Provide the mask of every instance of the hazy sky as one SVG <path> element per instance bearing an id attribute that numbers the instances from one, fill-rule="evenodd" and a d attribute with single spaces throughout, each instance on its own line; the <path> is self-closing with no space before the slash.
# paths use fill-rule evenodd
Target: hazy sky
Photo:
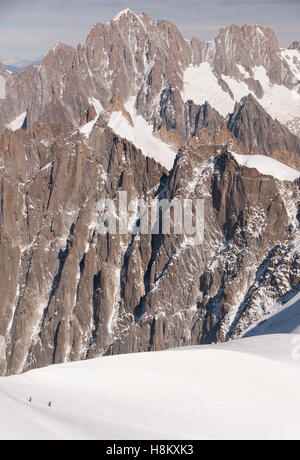
<path id="1" fill-rule="evenodd" d="M 293 40 L 300 40 L 300 0 L 153 0 L 149 1 L 141 0 L 0 0 L 0 61 L 8 65 L 14 65 L 27 60 L 33 61 L 43 55 L 59 41 L 75 46 L 79 43 L 84 41 L 94 23 L 99 22 L 106 22 L 122 9 L 129 8 L 137 13 L 148 12 L 152 18 L 167 18 L 178 26 L 185 38 L 196 36 L 201 39 L 210 39 L 216 36 L 220 27 L 230 25 L 234 23 L 240 25 L 254 23 L 271 27 L 275 32 L 282 47 L 287 47 Z"/>

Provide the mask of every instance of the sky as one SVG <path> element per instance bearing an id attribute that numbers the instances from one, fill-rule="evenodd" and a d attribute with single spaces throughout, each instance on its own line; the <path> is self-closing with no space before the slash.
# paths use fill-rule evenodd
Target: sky
<path id="1" fill-rule="evenodd" d="M 153 19 L 166 18 L 177 25 L 185 38 L 197 37 L 203 40 L 208 40 L 213 38 L 217 35 L 220 28 L 234 24 L 258 24 L 270 27 L 275 31 L 281 47 L 286 47 L 295 40 L 300 40 L 300 0 L 153 0 L 149 1 L 141 0 L 0 0 L 0 61 L 6 65 L 23 67 L 27 64 L 40 60 L 58 41 L 74 46 L 84 42 L 92 26 L 97 22 L 107 22 L 123 9 L 129 8 L 137 14 L 146 11 Z"/>

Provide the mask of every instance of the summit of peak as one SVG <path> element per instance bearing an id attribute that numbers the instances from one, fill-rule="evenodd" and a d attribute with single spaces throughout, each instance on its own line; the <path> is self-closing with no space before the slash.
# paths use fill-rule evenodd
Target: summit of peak
<path id="1" fill-rule="evenodd" d="M 58 48 L 62 47 L 63 44 L 60 42 L 58 42 L 53 46 L 52 51 L 55 52 Z"/>
<path id="2" fill-rule="evenodd" d="M 63 49 L 71 49 L 73 48 L 69 45 L 65 44 L 61 42 L 57 42 L 54 46 L 51 51 L 55 53 L 57 51 Z"/>
<path id="3" fill-rule="evenodd" d="M 113 21 L 118 21 L 121 17 L 126 16 L 129 14 L 131 14 L 135 16 L 137 15 L 134 12 L 128 8 L 126 9 L 125 9 L 119 12 L 113 19 Z"/>
<path id="4" fill-rule="evenodd" d="M 271 35 L 275 35 L 274 31 L 271 29 L 262 25 L 258 24 L 245 24 L 241 26 L 236 24 L 232 24 L 232 25 L 224 27 L 223 26 L 220 30 L 221 34 L 223 32 L 232 33 L 241 31 L 246 34 L 251 32 L 255 32 L 261 35 L 266 37 Z"/>
<path id="5" fill-rule="evenodd" d="M 249 93 L 249 94 L 245 96 L 238 102 L 237 103 L 238 106 L 247 107 L 250 105 L 253 106 L 253 105 L 258 106 L 262 110 L 264 110 L 263 107 L 262 107 L 254 96 L 253 94 Z"/>

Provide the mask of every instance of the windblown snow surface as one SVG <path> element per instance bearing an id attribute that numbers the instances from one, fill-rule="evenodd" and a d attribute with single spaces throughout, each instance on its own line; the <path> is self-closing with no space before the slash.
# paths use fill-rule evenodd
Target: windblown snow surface
<path id="1" fill-rule="evenodd" d="M 300 300 L 298 295 L 280 310 L 283 328 L 274 327 L 271 335 L 272 324 L 278 324 L 279 318 L 273 317 L 265 328 L 267 334 L 243 339 L 225 344 L 190 347 L 161 352 L 145 353 L 100 358 L 89 361 L 52 366 L 17 376 L 0 378 L 0 439 L 162 439 L 300 439 L 300 336 L 294 333 L 300 325 Z M 51 399 L 52 409 L 46 405 Z M 28 402 L 29 396 L 33 398 L 32 404 Z"/>

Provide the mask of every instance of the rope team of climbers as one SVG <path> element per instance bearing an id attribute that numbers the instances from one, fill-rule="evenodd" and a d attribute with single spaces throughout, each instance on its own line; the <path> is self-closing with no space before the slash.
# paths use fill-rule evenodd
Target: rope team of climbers
<path id="1" fill-rule="evenodd" d="M 50 400 L 48 404 L 47 403 L 48 407 L 52 408 L 50 407 L 52 407 L 52 403 Z M 32 402 L 32 397 L 29 397 L 29 400 L 28 400 L 31 405 Z"/>

